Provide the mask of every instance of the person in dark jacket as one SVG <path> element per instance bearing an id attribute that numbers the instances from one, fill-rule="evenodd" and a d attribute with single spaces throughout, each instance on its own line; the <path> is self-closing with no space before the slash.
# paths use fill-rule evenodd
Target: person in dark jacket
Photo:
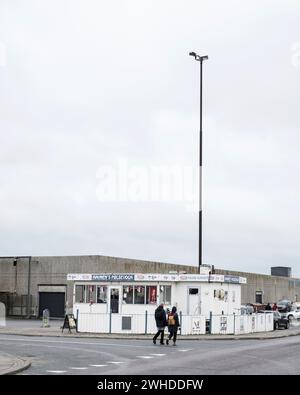
<path id="1" fill-rule="evenodd" d="M 166 312 L 165 312 L 163 303 L 161 303 L 157 308 L 155 311 L 155 317 L 157 329 L 157 332 L 153 338 L 153 343 L 156 344 L 156 340 L 161 334 L 160 340 L 160 344 L 164 345 L 164 330 L 167 325 L 166 318 Z"/>
<path id="2" fill-rule="evenodd" d="M 178 328 L 180 327 L 179 320 L 177 312 L 177 309 L 174 305 L 172 308 L 172 311 L 169 313 L 167 318 L 169 335 L 167 341 L 166 339 L 166 344 L 169 345 L 169 341 L 173 338 L 173 346 L 176 346 L 177 332 Z"/>
<path id="3" fill-rule="evenodd" d="M 270 304 L 271 303 L 268 303 L 265 308 L 265 310 L 272 310 L 272 308 Z"/>

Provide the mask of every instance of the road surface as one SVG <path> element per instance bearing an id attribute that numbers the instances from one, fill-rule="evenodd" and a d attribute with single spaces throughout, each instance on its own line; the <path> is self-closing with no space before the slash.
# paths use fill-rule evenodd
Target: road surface
<path id="1" fill-rule="evenodd" d="M 222 374 L 229 375 L 252 374 L 256 375 L 271 374 L 300 374 L 300 340 L 299 335 L 285 338 L 264 340 L 183 340 L 179 339 L 177 347 L 158 345 L 154 345 L 151 340 L 115 339 L 88 339 L 16 336 L 2 334 L 0 338 L 0 350 L 12 354 L 29 358 L 32 364 L 30 368 L 19 374 L 34 375 L 78 375 L 82 374 L 95 375 L 143 375 L 147 374 L 168 375 L 207 375 Z"/>

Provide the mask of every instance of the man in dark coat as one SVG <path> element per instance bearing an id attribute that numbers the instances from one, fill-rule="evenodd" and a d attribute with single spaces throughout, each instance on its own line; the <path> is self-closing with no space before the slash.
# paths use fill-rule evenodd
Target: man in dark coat
<path id="1" fill-rule="evenodd" d="M 157 308 L 155 311 L 155 317 L 157 329 L 157 332 L 153 338 L 153 343 L 156 344 L 156 340 L 161 334 L 160 340 L 160 344 L 164 345 L 164 331 L 166 324 L 167 326 L 166 318 L 166 314 L 165 312 L 163 303 L 161 303 Z"/>

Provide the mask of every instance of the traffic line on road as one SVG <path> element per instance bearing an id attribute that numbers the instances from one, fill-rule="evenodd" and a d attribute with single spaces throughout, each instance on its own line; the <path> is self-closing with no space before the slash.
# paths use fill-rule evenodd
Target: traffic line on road
<path id="1" fill-rule="evenodd" d="M 158 356 L 165 356 L 166 354 L 152 353 L 149 355 Z"/>
<path id="2" fill-rule="evenodd" d="M 115 364 L 121 364 L 125 362 L 121 361 L 109 361 L 106 363 Z"/>
<path id="3" fill-rule="evenodd" d="M 179 349 L 176 351 L 183 352 L 191 351 L 191 349 Z"/>
<path id="4" fill-rule="evenodd" d="M 93 367 L 104 367 L 109 365 L 103 364 L 92 364 L 88 366 Z"/>
<path id="5" fill-rule="evenodd" d="M 53 373 L 58 374 L 65 373 L 68 371 L 64 370 L 48 370 L 45 372 L 49 373 Z"/>
<path id="6" fill-rule="evenodd" d="M 68 369 L 77 370 L 86 370 L 89 368 L 85 367 L 71 367 Z"/>
<path id="7" fill-rule="evenodd" d="M 154 358 L 153 356 L 137 356 L 137 358 L 149 359 Z"/>

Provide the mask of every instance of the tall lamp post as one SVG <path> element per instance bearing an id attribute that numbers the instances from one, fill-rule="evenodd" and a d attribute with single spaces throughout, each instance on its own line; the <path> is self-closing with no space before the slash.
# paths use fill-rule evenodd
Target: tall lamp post
<path id="1" fill-rule="evenodd" d="M 194 57 L 196 61 L 198 61 L 200 65 L 200 139 L 199 162 L 199 167 L 200 165 L 199 172 L 199 245 L 198 249 L 199 255 L 198 261 L 199 269 L 199 273 L 202 263 L 202 69 L 203 61 L 207 60 L 209 56 L 202 56 L 198 55 L 194 52 L 190 52 L 189 55 Z"/>

